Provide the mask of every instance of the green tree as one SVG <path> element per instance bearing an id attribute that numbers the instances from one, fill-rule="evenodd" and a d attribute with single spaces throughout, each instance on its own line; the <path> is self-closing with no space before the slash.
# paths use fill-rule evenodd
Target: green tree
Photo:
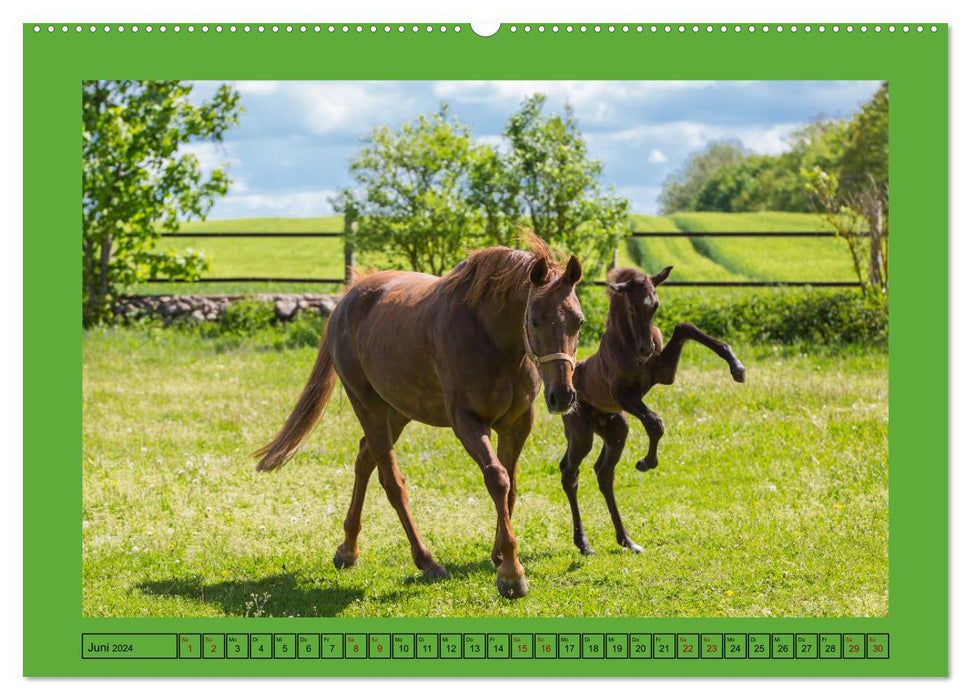
<path id="1" fill-rule="evenodd" d="M 550 243 L 579 256 L 587 265 L 604 266 L 629 228 L 628 201 L 600 188 L 601 163 L 590 158 L 578 126 L 567 106 L 566 116 L 542 116 L 543 96 L 527 99 L 520 110 L 511 117 L 503 134 L 510 144 L 502 156 L 496 148 L 475 141 L 468 126 L 449 116 L 447 103 L 435 114 L 422 115 L 395 128 L 383 126 L 373 130 L 349 165 L 353 185 L 331 200 L 335 210 L 357 220 L 356 228 L 350 235 L 357 251 L 382 251 L 405 260 L 411 269 L 441 274 L 465 257 L 468 248 L 489 244 L 513 244 L 523 224 Z"/>
<path id="2" fill-rule="evenodd" d="M 847 124 L 844 131 L 845 144 L 838 158 L 826 168 L 818 165 L 801 170 L 805 184 L 822 216 L 837 228 L 838 235 L 847 240 L 861 281 L 872 291 L 885 295 L 889 288 L 889 99 L 887 84 L 883 83 L 871 99 L 866 102 Z M 866 229 L 867 237 L 862 240 L 856 233 Z"/>
<path id="3" fill-rule="evenodd" d="M 613 188 L 603 189 L 600 183 L 604 165 L 589 156 L 586 144 L 569 104 L 565 105 L 563 114 L 542 115 L 546 97 L 538 94 L 525 100 L 518 111 L 509 118 L 503 136 L 509 141 L 509 150 L 502 158 L 501 177 L 504 183 L 496 189 L 504 194 L 502 201 L 506 209 L 505 220 L 525 221 L 535 233 L 551 244 L 578 256 L 591 269 L 603 268 L 609 263 L 620 242 L 630 231 L 628 201 L 614 192 Z"/>
<path id="4" fill-rule="evenodd" d="M 87 326 L 111 319 L 115 297 L 136 282 L 152 277 L 196 277 L 208 264 L 200 253 L 155 250 L 162 231 L 177 231 L 180 220 L 205 217 L 217 198 L 225 193 L 230 182 L 223 166 L 205 176 L 195 155 L 182 149 L 188 144 L 201 141 L 220 142 L 225 131 L 238 122 L 239 95 L 227 86 L 220 87 L 212 98 L 196 106 L 188 100 L 192 85 L 177 81 L 85 81 L 82 87 L 82 273 L 83 323 Z"/>
<path id="5" fill-rule="evenodd" d="M 345 190 L 331 202 L 336 210 L 353 216 L 358 221 L 353 244 L 360 251 L 382 251 L 405 259 L 411 269 L 440 275 L 466 256 L 466 249 L 484 240 L 487 214 L 483 206 L 486 199 L 478 190 L 494 170 L 496 155 L 490 147 L 476 144 L 468 127 L 449 116 L 447 104 L 443 103 L 438 113 L 421 115 L 396 129 L 386 126 L 376 127 L 365 139 L 362 148 L 350 163 L 350 174 L 356 186 Z"/>
<path id="6" fill-rule="evenodd" d="M 659 201 L 663 214 L 670 214 L 682 211 L 691 211 L 695 198 L 710 178 L 724 168 L 742 161 L 747 154 L 739 141 L 717 141 L 711 143 L 702 151 L 692 156 L 680 171 L 670 176 L 664 181 Z"/>

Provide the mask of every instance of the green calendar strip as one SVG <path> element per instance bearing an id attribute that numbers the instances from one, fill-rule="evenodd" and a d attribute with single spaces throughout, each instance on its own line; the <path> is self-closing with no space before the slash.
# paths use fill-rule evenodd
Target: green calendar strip
<path id="1" fill-rule="evenodd" d="M 458 659 L 483 660 L 554 659 L 587 661 L 676 659 L 681 660 L 762 659 L 810 660 L 815 659 L 889 659 L 890 634 L 862 633 L 624 633 L 393 633 L 305 633 L 234 633 L 82 634 L 82 659 L 179 659 L 209 661 L 232 659 L 294 659 L 324 662 L 347 659 L 389 659 L 405 661 L 417 659 Z"/>

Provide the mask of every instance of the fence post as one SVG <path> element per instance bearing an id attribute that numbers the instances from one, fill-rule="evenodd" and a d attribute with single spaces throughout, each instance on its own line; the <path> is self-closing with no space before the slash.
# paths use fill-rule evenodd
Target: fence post
<path id="1" fill-rule="evenodd" d="M 350 214 L 345 213 L 343 234 L 344 242 L 344 257 L 345 283 L 350 284 L 353 279 L 356 263 L 356 259 L 353 241 L 353 237 L 357 230 L 357 223 Z"/>

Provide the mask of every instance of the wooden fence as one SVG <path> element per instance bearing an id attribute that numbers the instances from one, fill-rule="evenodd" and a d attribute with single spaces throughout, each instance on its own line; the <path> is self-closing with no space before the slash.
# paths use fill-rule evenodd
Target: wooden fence
<path id="1" fill-rule="evenodd" d="M 783 231 L 761 232 L 753 231 L 657 232 L 634 231 L 630 236 L 639 238 L 835 238 L 835 233 L 826 231 Z M 667 287 L 775 287 L 798 286 L 823 287 L 860 287 L 860 281 L 756 281 L 752 280 L 736 281 L 671 281 L 664 283 Z M 197 280 L 175 279 L 149 279 L 149 283 L 263 283 L 316 284 L 344 284 L 346 279 L 308 277 L 248 276 L 244 277 L 204 277 Z M 304 238 L 344 238 L 345 232 L 210 232 L 206 233 L 174 233 L 162 234 L 163 238 L 177 239 L 182 238 L 258 238 L 271 239 Z M 345 269 L 353 266 L 354 253 L 350 246 L 345 245 Z M 606 281 L 596 280 L 591 284 L 606 285 Z"/>

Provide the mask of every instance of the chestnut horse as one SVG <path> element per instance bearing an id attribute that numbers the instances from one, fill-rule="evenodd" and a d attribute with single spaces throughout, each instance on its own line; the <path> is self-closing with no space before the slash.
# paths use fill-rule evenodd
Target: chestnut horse
<path id="1" fill-rule="evenodd" d="M 603 445 L 594 469 L 614 526 L 618 544 L 639 553 L 643 549 L 629 537 L 619 514 L 613 491 L 614 471 L 623 451 L 628 433 L 625 412 L 637 418 L 645 428 L 650 441 L 647 455 L 636 463 L 637 470 L 647 471 L 657 466 L 657 444 L 664 431 L 662 419 L 644 405 L 643 398 L 654 384 L 673 384 L 685 342 L 692 339 L 710 349 L 727 362 L 734 381 L 744 382 L 745 369 L 728 345 L 707 335 L 690 323 L 677 323 L 668 345 L 664 346 L 661 331 L 652 323 L 659 304 L 656 288 L 669 276 L 671 266 L 652 276 L 631 268 L 614 269 L 608 276 L 609 311 L 606 329 L 597 352 L 576 366 L 573 380 L 578 394 L 577 408 L 562 418 L 568 446 L 560 465 L 562 485 L 570 504 L 574 530 L 574 542 L 583 554 L 593 554 L 581 522 L 577 501 L 578 475 L 581 462 L 591 450 L 594 432 L 602 438 Z"/>
<path id="2" fill-rule="evenodd" d="M 396 463 L 394 444 L 410 420 L 451 429 L 480 468 L 498 517 L 492 559 L 498 570 L 497 587 L 507 599 L 525 596 L 529 587 L 519 559 L 510 519 L 516 499 L 516 465 L 533 423 L 533 403 L 543 382 L 546 405 L 552 414 L 566 413 L 575 401 L 572 377 L 582 313 L 574 290 L 583 273 L 575 256 L 563 268 L 540 238 L 528 233 L 531 252 L 498 247 L 476 251 L 442 278 L 414 272 L 386 271 L 363 276 L 352 283 L 330 316 L 310 378 L 283 428 L 271 442 L 257 452 L 259 472 L 278 469 L 291 458 L 318 421 L 339 377 L 364 433 L 356 460 L 353 493 L 344 526 L 345 538 L 333 558 L 336 568 L 352 567 L 359 557 L 358 538 L 366 488 L 375 466 L 382 485 L 406 532 L 415 565 L 432 578 L 447 575 L 420 539 L 410 511 L 405 480 Z M 498 434 L 497 451 L 489 440 L 492 429 Z"/>

